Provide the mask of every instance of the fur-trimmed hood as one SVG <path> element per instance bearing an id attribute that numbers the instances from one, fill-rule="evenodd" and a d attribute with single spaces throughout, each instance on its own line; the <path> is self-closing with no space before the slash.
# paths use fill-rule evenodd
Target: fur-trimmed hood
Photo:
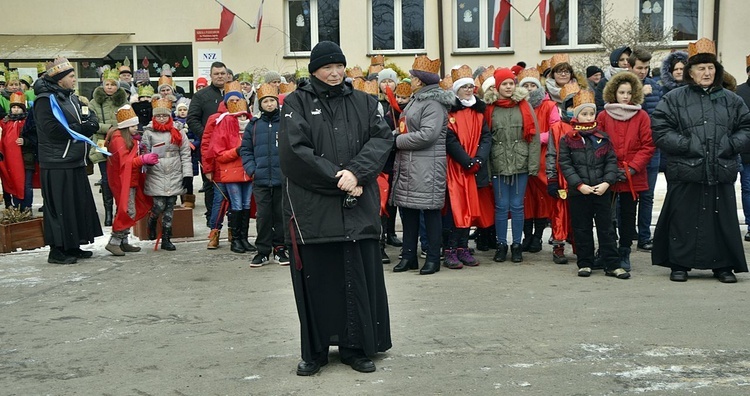
<path id="1" fill-rule="evenodd" d="M 111 97 L 115 106 L 119 107 L 129 102 L 128 98 L 128 94 L 123 88 L 118 88 L 115 92 Z M 109 96 L 105 93 L 103 87 L 99 86 L 94 91 L 92 96 L 92 100 L 98 104 L 101 104 L 105 102 Z"/>
<path id="2" fill-rule="evenodd" d="M 519 102 L 525 99 L 528 99 L 529 95 L 529 91 L 521 86 L 517 86 L 512 94 L 510 99 L 516 102 Z M 499 94 L 496 90 L 491 90 L 485 93 L 484 99 L 485 103 L 489 104 L 493 103 L 501 98 Z"/>
<path id="3" fill-rule="evenodd" d="M 632 90 L 631 104 L 641 105 L 644 101 L 643 87 L 641 82 L 636 75 L 630 72 L 622 72 L 613 76 L 611 80 L 608 81 L 603 91 L 603 98 L 606 103 L 617 103 L 616 94 L 618 86 L 625 82 L 630 83 Z"/>
<path id="4" fill-rule="evenodd" d="M 677 51 L 669 54 L 663 61 L 660 68 L 660 81 L 662 86 L 669 90 L 671 90 L 685 83 L 684 77 L 687 72 L 687 64 L 688 54 L 683 51 Z M 682 82 L 677 82 L 672 75 L 671 68 L 673 71 L 673 65 L 681 61 L 685 67 Z"/>
<path id="5" fill-rule="evenodd" d="M 429 100 L 435 100 L 447 108 L 445 109 L 450 109 L 456 99 L 455 94 L 451 91 L 447 91 L 440 88 L 437 84 L 433 84 L 424 87 L 418 91 L 413 95 L 413 99 L 418 101 Z"/>

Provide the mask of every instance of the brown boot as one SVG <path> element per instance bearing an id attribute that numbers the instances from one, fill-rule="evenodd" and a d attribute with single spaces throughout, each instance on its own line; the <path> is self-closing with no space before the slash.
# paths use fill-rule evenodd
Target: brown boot
<path id="1" fill-rule="evenodd" d="M 557 264 L 567 264 L 568 260 L 565 255 L 564 250 L 565 245 L 563 244 L 555 244 L 553 248 L 553 262 Z"/>
<path id="2" fill-rule="evenodd" d="M 105 248 L 105 249 L 111 253 L 115 256 L 125 256 L 125 252 L 121 249 L 120 245 L 107 244 Z"/>
<path id="3" fill-rule="evenodd" d="M 193 194 L 184 194 L 180 197 L 182 197 L 183 206 L 187 208 L 195 209 L 195 202 L 196 196 Z"/>
<path id="4" fill-rule="evenodd" d="M 218 249 L 219 247 L 220 230 L 218 229 L 212 229 L 208 237 L 208 242 L 207 249 Z"/>

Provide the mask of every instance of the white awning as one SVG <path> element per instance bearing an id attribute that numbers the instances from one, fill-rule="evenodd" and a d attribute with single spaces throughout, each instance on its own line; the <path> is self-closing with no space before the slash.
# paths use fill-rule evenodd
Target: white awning
<path id="1" fill-rule="evenodd" d="M 98 59 L 106 57 L 114 48 L 126 41 L 132 33 L 108 33 L 104 34 L 71 34 L 49 35 L 22 35 L 0 34 L 0 61 L 13 60 L 50 60 L 56 57 L 63 56 L 69 59 Z"/>

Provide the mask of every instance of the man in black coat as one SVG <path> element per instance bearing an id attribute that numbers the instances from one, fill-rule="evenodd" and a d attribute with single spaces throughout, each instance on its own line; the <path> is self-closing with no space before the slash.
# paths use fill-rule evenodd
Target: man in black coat
<path id="1" fill-rule="evenodd" d="M 337 344 L 342 362 L 361 372 L 375 372 L 375 366 L 370 357 L 391 347 L 389 315 L 379 244 L 381 225 L 379 216 L 380 200 L 377 179 L 394 144 L 390 129 L 379 113 L 377 100 L 363 92 L 357 91 L 344 81 L 346 60 L 338 45 L 329 41 L 322 41 L 313 48 L 308 69 L 311 75 L 309 84 L 303 84 L 286 98 L 283 106 L 278 144 L 281 169 L 286 179 L 283 184 L 284 218 L 289 227 L 285 240 L 294 247 L 290 266 L 301 329 L 302 360 L 297 367 L 297 374 L 305 376 L 317 373 L 328 361 L 329 346 Z"/>
<path id="2" fill-rule="evenodd" d="M 201 140 L 208 117 L 217 112 L 219 105 L 223 100 L 223 88 L 225 83 L 231 79 L 231 75 L 229 75 L 225 64 L 221 62 L 213 62 L 210 69 L 211 84 L 195 93 L 190 103 L 186 121 L 191 132 L 200 140 L 202 145 L 207 145 L 211 142 Z M 204 202 L 206 207 L 206 211 L 205 215 L 208 223 L 210 218 L 214 199 L 214 193 L 212 179 L 212 175 L 201 172 L 203 182 Z M 211 228 L 211 224 L 206 225 Z"/>
<path id="3" fill-rule="evenodd" d="M 750 241 L 750 153 L 742 153 L 740 154 L 742 165 L 740 172 L 741 195 L 743 210 L 747 227 L 747 231 L 744 237 L 744 241 Z M 743 100 L 748 107 L 750 107 L 750 54 L 746 58 L 746 72 L 748 75 L 748 80 L 744 83 L 738 85 L 736 92 Z"/>

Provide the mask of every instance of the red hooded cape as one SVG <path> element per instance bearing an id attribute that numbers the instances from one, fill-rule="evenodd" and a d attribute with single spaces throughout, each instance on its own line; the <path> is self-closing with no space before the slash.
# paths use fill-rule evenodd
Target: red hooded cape
<path id="1" fill-rule="evenodd" d="M 2 136 L 0 139 L 0 151 L 4 156 L 4 160 L 0 162 L 0 179 L 2 180 L 3 190 L 15 197 L 19 199 L 24 199 L 25 170 L 22 153 L 22 147 L 15 142 L 20 136 L 26 120 L 8 120 L 7 118 L 0 121 L 0 126 L 2 129 Z"/>
<path id="2" fill-rule="evenodd" d="M 112 134 L 108 149 L 113 155 L 108 158 L 107 173 L 110 189 L 115 200 L 117 209 L 112 228 L 115 231 L 126 230 L 133 226 L 137 221 L 146 216 L 153 205 L 152 197 L 145 195 L 143 189 L 146 174 L 141 172 L 141 163 L 138 151 L 138 141 L 134 142 L 133 146 L 129 151 L 119 130 Z M 136 188 L 135 205 L 136 213 L 134 218 L 130 217 L 127 212 L 131 186 Z"/>

